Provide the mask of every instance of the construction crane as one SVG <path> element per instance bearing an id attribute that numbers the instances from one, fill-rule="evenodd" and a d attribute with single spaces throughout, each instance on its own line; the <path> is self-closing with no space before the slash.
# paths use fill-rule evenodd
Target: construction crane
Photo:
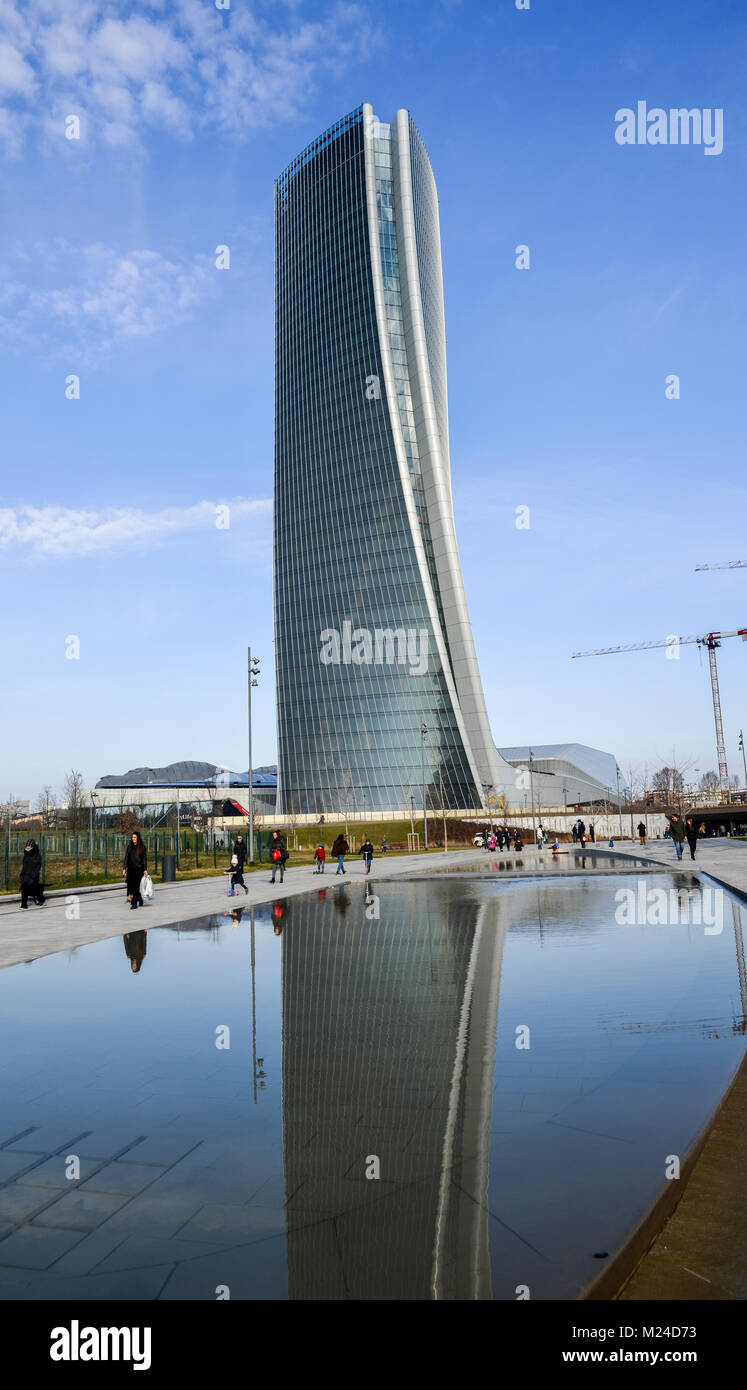
<path id="1" fill-rule="evenodd" d="M 747 568 L 747 561 L 733 561 L 696 566 L 696 572 L 719 570 L 730 569 Z"/>
<path id="2" fill-rule="evenodd" d="M 584 652 L 572 653 L 573 658 L 609 654 L 664 647 L 678 647 L 682 644 L 693 643 L 708 649 L 713 702 L 720 787 L 724 791 L 728 791 L 728 773 L 719 688 L 716 652 L 723 639 L 739 636 L 743 641 L 747 641 L 747 628 L 726 632 L 712 632 L 702 636 L 670 637 L 666 639 L 611 647 Z"/>

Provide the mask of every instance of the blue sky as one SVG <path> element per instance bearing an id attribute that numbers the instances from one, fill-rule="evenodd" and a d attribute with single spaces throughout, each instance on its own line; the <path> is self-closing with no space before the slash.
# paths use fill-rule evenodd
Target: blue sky
<path id="1" fill-rule="evenodd" d="M 412 110 L 434 165 L 440 198 L 445 284 L 453 486 L 459 543 L 489 712 L 498 746 L 574 740 L 613 750 L 624 769 L 676 759 L 704 772 L 716 762 L 707 662 L 692 645 L 674 662 L 662 650 L 572 662 L 572 650 L 747 626 L 747 571 L 695 574 L 696 563 L 746 558 L 744 444 L 745 14 L 741 0 L 588 5 L 587 0 L 533 0 L 527 12 L 507 0 L 379 0 L 375 5 L 233 0 L 227 12 L 204 0 L 0 0 L 0 342 L 2 391 L 0 793 L 32 796 L 76 766 L 91 783 L 104 773 L 192 756 L 246 768 L 246 643 L 264 659 L 255 707 L 255 765 L 275 760 L 272 622 L 273 178 L 312 137 L 364 100 L 385 120 L 401 105 Z M 724 109 L 724 152 L 709 157 L 702 146 L 619 146 L 614 139 L 616 110 L 652 106 Z M 738 771 L 737 732 L 747 721 L 746 647 L 734 639 L 721 648 L 720 673 L 730 771 Z M 515 269 L 516 245 L 530 245 L 531 270 Z M 65 118 L 80 115 L 81 139 L 65 139 Z M 230 246 L 230 270 L 215 269 L 216 246 Z M 516 506 L 531 507 L 530 529 L 515 529 Z M 80 400 L 65 399 L 68 375 L 80 376 Z M 670 373 L 681 377 L 680 400 L 664 396 Z M 230 505 L 230 527 L 216 527 L 216 505 Z M 65 658 L 68 636 L 80 637 L 80 659 Z"/>

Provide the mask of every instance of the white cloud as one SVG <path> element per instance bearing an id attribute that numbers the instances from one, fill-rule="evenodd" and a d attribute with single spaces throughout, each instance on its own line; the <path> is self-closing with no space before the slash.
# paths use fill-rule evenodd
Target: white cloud
<path id="1" fill-rule="evenodd" d="M 151 511 L 140 508 L 75 509 L 55 506 L 0 508 L 0 550 L 15 547 L 38 556 L 73 559 L 127 549 L 153 549 L 176 536 L 191 532 L 209 532 L 216 529 L 217 506 L 227 506 L 230 526 L 226 528 L 223 512 L 219 535 L 231 530 L 242 522 L 269 514 L 272 508 L 272 500 L 236 498 L 224 504 L 204 501 L 189 507 L 175 507 Z"/>
<path id="2" fill-rule="evenodd" d="M 238 136 L 253 128 L 298 118 L 308 97 L 328 73 L 355 57 L 369 57 L 377 30 L 363 4 L 332 3 L 323 18 L 305 22 L 301 5 L 288 7 L 263 0 L 240 0 L 228 11 L 219 11 L 205 0 L 175 0 L 169 5 L 141 0 L 139 14 L 121 18 L 121 0 L 34 0 L 0 0 L 0 100 L 0 136 L 12 156 L 23 142 L 23 121 L 39 124 L 56 148 L 78 158 L 81 152 L 64 139 L 64 116 L 79 114 L 84 142 L 135 146 L 148 131 L 167 128 L 188 138 L 197 128 L 214 128 Z"/>
<path id="3" fill-rule="evenodd" d="M 210 296 L 218 293 L 218 279 L 213 260 L 207 255 L 183 263 L 148 249 L 135 249 L 125 253 L 97 243 L 81 249 L 59 240 L 55 247 L 17 247 L 16 256 L 23 263 L 30 261 L 54 277 L 54 285 L 28 288 L 17 275 L 5 273 L 5 289 L 0 295 L 0 336 L 5 340 L 54 344 L 58 353 L 74 349 L 85 357 L 100 356 L 119 343 L 149 336 L 182 323 Z"/>

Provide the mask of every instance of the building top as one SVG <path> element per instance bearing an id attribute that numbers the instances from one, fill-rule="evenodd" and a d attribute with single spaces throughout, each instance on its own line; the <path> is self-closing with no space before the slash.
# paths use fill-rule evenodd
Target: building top
<path id="1" fill-rule="evenodd" d="M 286 191 L 289 184 L 299 171 L 317 155 L 319 151 L 331 143 L 363 120 L 363 107 L 362 105 L 336 122 L 310 143 L 292 160 L 275 181 L 276 187 L 281 194 Z"/>

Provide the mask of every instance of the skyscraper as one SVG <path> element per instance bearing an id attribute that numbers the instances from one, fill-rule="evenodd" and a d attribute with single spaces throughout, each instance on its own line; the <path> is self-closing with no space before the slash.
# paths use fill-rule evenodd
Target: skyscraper
<path id="1" fill-rule="evenodd" d="M 291 163 L 276 182 L 275 629 L 278 720 L 279 812 L 399 811 L 423 801 L 456 808 L 480 806 L 487 787 L 513 784 L 514 774 L 498 755 L 491 737 L 466 603 L 455 534 L 450 477 L 443 296 L 437 193 L 428 155 L 408 111 L 400 110 L 391 124 L 381 123 L 365 104 L 329 128 Z"/>

